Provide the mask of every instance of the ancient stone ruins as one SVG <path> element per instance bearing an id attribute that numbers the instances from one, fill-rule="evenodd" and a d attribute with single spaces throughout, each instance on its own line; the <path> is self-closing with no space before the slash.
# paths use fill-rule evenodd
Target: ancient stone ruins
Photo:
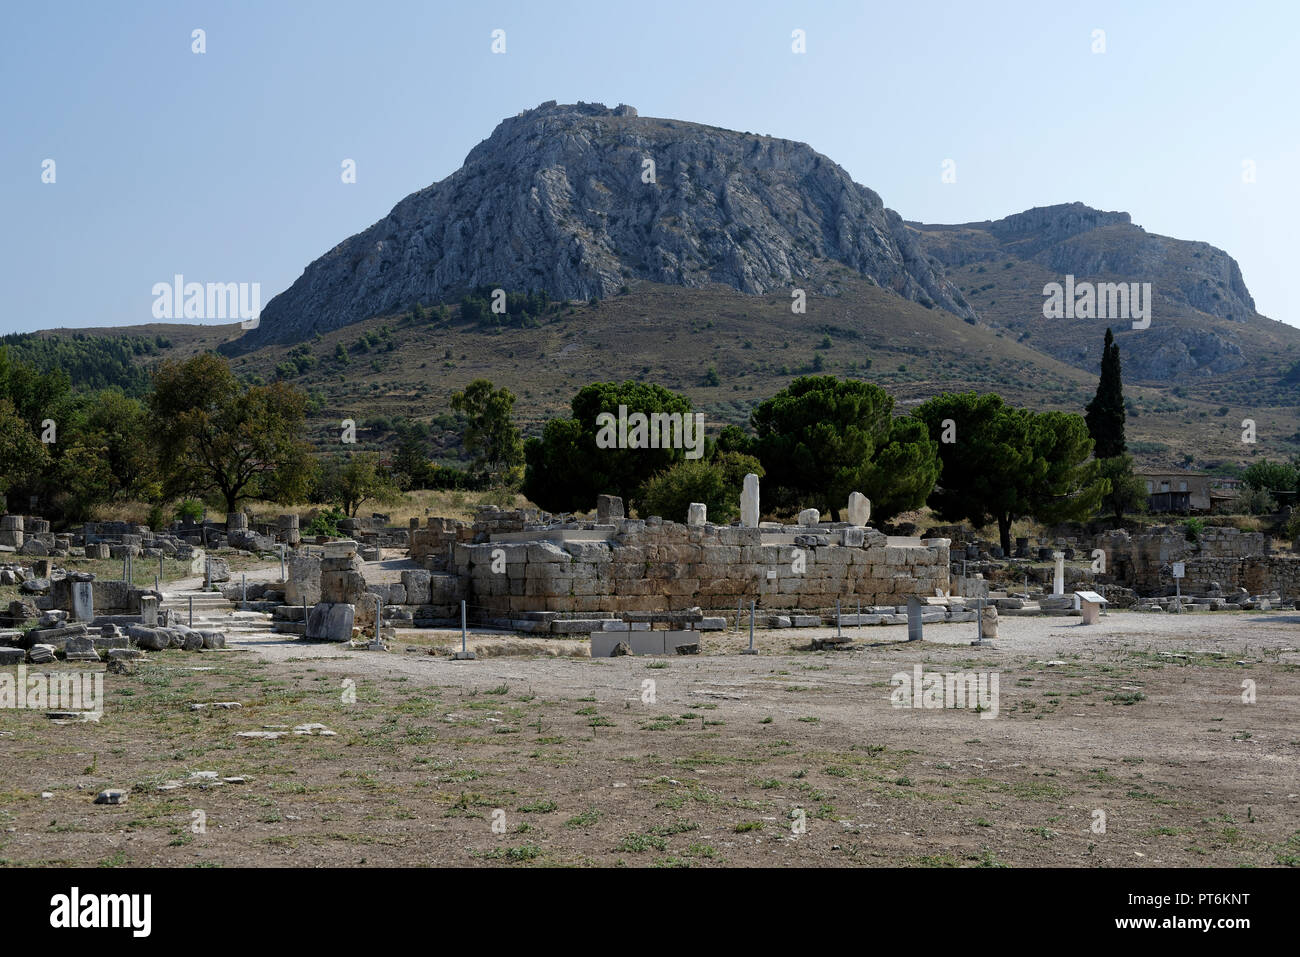
<path id="1" fill-rule="evenodd" d="M 737 625 L 775 628 L 909 623 L 909 638 L 920 638 L 925 622 L 979 621 L 971 636 L 980 642 L 997 637 L 998 615 L 1071 614 L 1093 624 L 1104 607 L 1175 612 L 1270 608 L 1300 597 L 1300 557 L 1271 554 L 1266 535 L 1210 527 L 1191 540 L 1183 528 L 1155 527 L 1135 536 L 1122 531 L 1036 543 L 1021 538 L 1012 556 L 956 527 L 932 530 L 929 536 L 890 536 L 870 526 L 870 502 L 858 492 L 849 496 L 842 522 L 823 521 L 815 509 L 801 511 L 794 525 L 760 521 L 758 477 L 745 478 L 738 524 L 712 525 L 704 505 L 692 503 L 682 524 L 657 517 L 627 519 L 621 498 L 599 496 L 593 516 L 554 516 L 532 510 L 481 509 L 472 524 L 438 517 L 395 528 L 381 515 L 343 522 L 345 538 L 304 540 L 296 514 L 259 524 L 240 512 L 223 523 L 175 524 L 161 532 L 122 523 L 88 523 L 78 531 L 55 533 L 39 517 L 0 516 L 0 585 L 17 585 L 21 594 L 0 617 L 0 662 L 109 659 L 123 662 L 145 650 L 223 648 L 228 630 L 272 630 L 313 640 L 344 642 L 360 639 L 378 649 L 395 628 L 480 626 L 538 635 L 590 636 L 592 655 L 696 653 L 704 633 Z M 280 563 L 281 575 L 253 583 L 232 576 L 227 558 L 242 554 Z M 162 589 L 162 560 L 189 562 L 190 591 Z M 77 569 L 78 559 L 121 561 L 121 580 Z M 130 584 L 158 562 L 156 587 Z"/>

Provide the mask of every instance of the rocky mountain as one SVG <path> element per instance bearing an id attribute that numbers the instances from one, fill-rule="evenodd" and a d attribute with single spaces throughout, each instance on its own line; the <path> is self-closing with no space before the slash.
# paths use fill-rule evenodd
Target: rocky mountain
<path id="1" fill-rule="evenodd" d="M 1152 234 L 1132 223 L 1129 213 L 1099 211 L 1079 202 L 1033 209 L 998 220 L 956 225 L 931 225 L 909 222 L 926 253 L 956 281 L 971 275 L 973 284 L 964 293 L 984 323 L 1016 332 L 1050 355 L 1083 367 L 1096 367 L 1096 344 L 1107 325 L 1114 326 L 1125 355 L 1125 372 L 1131 377 L 1160 382 L 1180 375 L 1228 373 L 1247 364 L 1250 336 L 1243 326 L 1274 325 L 1258 315 L 1235 259 L 1211 245 Z M 1086 282 L 1151 283 L 1154 322 L 1145 330 L 1133 330 L 1128 323 L 1099 318 L 1051 328 L 1042 317 L 1042 287 L 1049 282 L 1062 282 L 1067 274 Z"/>
<path id="2" fill-rule="evenodd" d="M 300 341 L 310 335 L 420 303 L 452 302 L 473 288 L 486 285 L 514 292 L 545 290 L 555 299 L 606 298 L 636 279 L 697 288 L 719 282 L 751 295 L 802 284 L 812 293 L 827 288 L 827 264 L 840 263 L 904 298 L 966 317 L 974 314 L 920 247 L 916 233 L 871 190 L 852 181 L 842 168 L 804 144 L 673 120 L 639 117 L 633 107 L 547 103 L 502 122 L 453 175 L 403 199 L 383 220 L 339 244 L 307 267 L 300 279 L 264 307 L 260 326 L 244 337 L 243 347 Z"/>
<path id="3" fill-rule="evenodd" d="M 905 221 L 835 163 L 801 143 L 674 120 L 642 117 L 630 106 L 546 103 L 501 122 L 451 176 L 401 200 L 384 219 L 340 244 L 309 265 L 299 279 L 265 306 L 260 326 L 223 350 L 234 353 L 295 342 L 369 318 L 406 311 L 414 304 L 453 303 L 482 286 L 517 293 L 545 290 L 553 299 L 608 299 L 640 281 L 698 290 L 717 283 L 750 295 L 785 293 L 798 286 L 813 294 L 837 295 L 845 276 L 856 276 L 914 303 L 999 330 L 1058 360 L 1095 373 L 1104 328 L 1116 324 L 1128 377 L 1152 382 L 1231 373 L 1296 336 L 1257 314 L 1236 261 L 1214 246 L 1147 233 L 1124 212 L 1101 211 L 1076 203 L 1031 209 L 996 221 L 937 226 Z M 1091 282 L 1151 283 L 1153 323 L 1139 333 L 1107 319 L 1044 320 L 1043 289 L 1069 275 Z"/>

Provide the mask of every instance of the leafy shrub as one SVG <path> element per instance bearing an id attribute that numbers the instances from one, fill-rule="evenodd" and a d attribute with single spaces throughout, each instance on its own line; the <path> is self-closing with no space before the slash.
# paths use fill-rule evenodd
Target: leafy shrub
<path id="1" fill-rule="evenodd" d="M 346 518 L 346 514 L 337 508 L 327 507 L 316 514 L 303 533 L 307 536 L 339 536 L 338 522 Z"/>
<path id="2" fill-rule="evenodd" d="M 637 506 L 639 515 L 646 516 L 654 514 L 675 522 L 685 522 L 690 503 L 704 503 L 707 508 L 709 520 L 719 524 L 730 522 L 738 512 L 739 489 L 727 481 L 726 471 L 719 464 L 688 459 L 679 463 L 649 479 L 643 487 Z"/>

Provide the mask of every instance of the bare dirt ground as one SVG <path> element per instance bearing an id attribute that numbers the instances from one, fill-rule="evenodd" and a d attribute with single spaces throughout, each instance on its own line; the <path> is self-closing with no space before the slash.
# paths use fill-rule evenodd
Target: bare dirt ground
<path id="1" fill-rule="evenodd" d="M 865 627 L 851 650 L 811 652 L 809 629 L 756 632 L 757 656 L 741 656 L 747 633 L 708 633 L 701 656 L 591 660 L 583 642 L 472 633 L 478 661 L 450 660 L 459 632 L 400 632 L 388 654 L 268 636 L 235 638 L 226 652 L 151 654 L 134 675 L 107 675 L 104 713 L 99 723 L 54 724 L 41 712 L 0 710 L 0 860 L 9 865 L 237 865 L 1024 866 L 1296 866 L 1300 852 L 1300 612 L 1180 615 L 1113 613 L 1091 628 L 1069 618 L 1003 618 L 997 647 L 970 647 L 975 625 L 927 625 L 925 642 L 907 644 L 905 626 Z M 890 701 L 892 674 L 931 671 L 992 671 L 1000 678 L 997 717 L 956 709 L 895 708 Z M 121 807 L 92 804 L 103 788 L 130 789 Z M 191 703 L 239 701 L 238 710 L 190 710 Z M 294 725 L 323 723 L 334 735 L 293 734 Z M 278 739 L 237 737 L 238 731 L 290 730 Z M 202 770 L 245 782 L 203 786 Z M 1254 681 L 1255 703 L 1243 703 L 1244 681 Z"/>

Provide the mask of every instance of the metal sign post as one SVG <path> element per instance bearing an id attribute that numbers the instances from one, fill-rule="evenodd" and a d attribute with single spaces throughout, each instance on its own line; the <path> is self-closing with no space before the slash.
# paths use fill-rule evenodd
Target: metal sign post
<path id="1" fill-rule="evenodd" d="M 754 630 L 755 604 L 751 599 L 750 608 L 749 635 L 749 645 L 746 649 L 742 649 L 741 653 L 747 655 L 756 655 L 757 651 L 754 647 Z"/>
<path id="2" fill-rule="evenodd" d="M 453 660 L 475 660 L 476 656 L 474 652 L 468 652 L 467 647 L 467 620 L 466 601 L 461 599 L 461 616 L 462 648 L 460 652 L 453 653 Z"/>

